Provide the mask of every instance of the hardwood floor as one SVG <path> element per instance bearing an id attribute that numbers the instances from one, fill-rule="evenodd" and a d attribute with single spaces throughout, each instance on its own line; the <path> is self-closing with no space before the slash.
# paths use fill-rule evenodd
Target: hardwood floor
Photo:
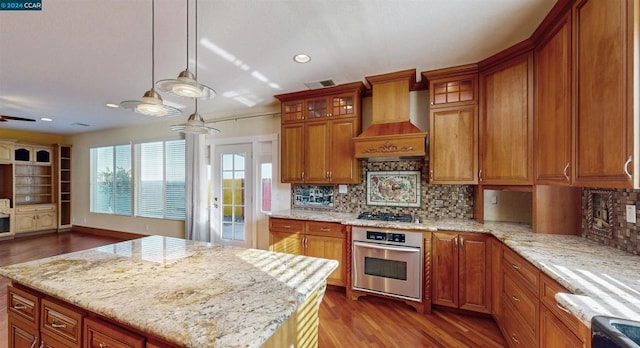
<path id="1" fill-rule="evenodd" d="M 403 303 L 366 296 L 354 301 L 347 299 L 342 288 L 329 288 L 320 307 L 319 348 L 338 347 L 500 347 L 507 347 L 506 343 L 496 325 L 491 319 L 462 315 L 446 311 L 435 309 L 431 315 L 422 315 Z M 61 234 L 50 234 L 0 242 L 0 266 L 12 264 L 94 247 L 119 241 L 122 239 L 70 232 Z M 0 347 L 5 347 L 7 343 L 6 286 L 9 281 L 0 276 Z"/>

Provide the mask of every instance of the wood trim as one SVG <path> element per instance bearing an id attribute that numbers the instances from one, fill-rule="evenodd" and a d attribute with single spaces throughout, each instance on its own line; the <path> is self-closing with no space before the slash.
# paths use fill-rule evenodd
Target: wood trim
<path id="1" fill-rule="evenodd" d="M 282 102 L 299 99 L 303 99 L 334 94 L 338 94 L 346 92 L 351 92 L 355 90 L 359 91 L 361 94 L 365 88 L 365 85 L 361 82 L 353 82 L 351 83 L 343 84 L 335 86 L 318 89 L 311 90 L 307 90 L 295 92 L 276 95 L 274 97 Z"/>
<path id="2" fill-rule="evenodd" d="M 147 236 L 145 235 L 129 232 L 118 231 L 84 226 L 73 225 L 70 232 L 75 232 L 88 234 L 107 237 L 119 238 L 125 240 L 130 240 L 139 238 Z"/>
<path id="3" fill-rule="evenodd" d="M 485 59 L 479 62 L 478 63 L 479 70 L 482 72 L 493 68 L 498 65 L 525 54 L 533 52 L 534 44 L 530 37 L 508 48 L 501 51 L 496 54 Z"/>
<path id="4" fill-rule="evenodd" d="M 455 76 L 473 74 L 478 74 L 478 64 L 468 64 L 459 66 L 449 67 L 441 69 L 426 71 L 421 72 L 422 82 L 427 83 L 431 80 L 443 78 L 451 78 Z"/>
<path id="5" fill-rule="evenodd" d="M 558 0 L 556 4 L 552 8 L 530 37 L 537 47 L 540 43 L 540 40 L 548 36 L 548 32 L 552 30 L 557 30 L 553 28 L 556 27 L 558 22 L 561 22 L 563 17 L 567 14 L 571 15 L 571 8 L 574 0 Z"/>

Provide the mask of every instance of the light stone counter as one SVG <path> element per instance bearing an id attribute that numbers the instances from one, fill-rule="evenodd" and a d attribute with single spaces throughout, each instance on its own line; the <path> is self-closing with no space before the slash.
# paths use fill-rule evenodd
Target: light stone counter
<path id="1" fill-rule="evenodd" d="M 635 320 L 640 320 L 640 256 L 630 254 L 614 248 L 598 244 L 579 236 L 544 234 L 533 233 L 530 226 L 512 223 L 490 222 L 480 224 L 473 220 L 452 219 L 448 220 L 426 220 L 419 224 L 358 220 L 356 214 L 339 214 L 344 216 L 343 224 L 347 225 L 405 229 L 429 231 L 452 231 L 490 233 L 546 274 L 572 292 L 574 294 L 556 294 L 558 303 L 575 315 L 589 328 L 593 315 L 607 315 Z M 312 220 L 337 222 L 332 212 L 304 212 L 305 217 Z M 288 214 L 296 216 L 296 210 L 273 213 L 273 216 L 287 218 Z"/>
<path id="2" fill-rule="evenodd" d="M 0 275 L 44 293 L 63 299 L 70 303 L 177 344 L 189 347 L 260 347 L 312 292 L 324 288 L 326 278 L 338 266 L 337 261 L 217 245 L 166 237 L 152 236 L 87 250 L 0 268 Z"/>

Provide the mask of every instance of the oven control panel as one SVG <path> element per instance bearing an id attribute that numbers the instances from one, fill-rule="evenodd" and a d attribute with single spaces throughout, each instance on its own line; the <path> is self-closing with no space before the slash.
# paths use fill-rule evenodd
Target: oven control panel
<path id="1" fill-rule="evenodd" d="M 399 243 L 405 243 L 405 234 L 403 233 L 389 233 L 385 232 L 367 231 L 367 233 L 366 237 L 368 240 L 383 241 L 387 241 Z"/>

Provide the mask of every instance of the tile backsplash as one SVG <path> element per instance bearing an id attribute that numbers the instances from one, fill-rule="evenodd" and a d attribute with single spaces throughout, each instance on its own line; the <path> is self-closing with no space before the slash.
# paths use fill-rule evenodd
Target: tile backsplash
<path id="1" fill-rule="evenodd" d="M 614 247 L 632 254 L 639 254 L 640 248 L 638 238 L 639 240 L 640 229 L 637 223 L 630 223 L 626 222 L 626 205 L 635 205 L 635 213 L 638 218 L 638 207 L 640 207 L 640 190 L 626 189 L 618 189 L 598 190 L 582 189 L 582 222 L 581 226 L 582 236 L 608 246 Z M 593 192 L 604 193 L 611 193 L 613 207 L 610 208 L 609 214 L 613 214 L 611 226 L 612 232 L 610 237 L 592 228 L 589 228 L 588 217 L 598 213 L 600 209 L 593 202 L 593 196 L 589 205 L 589 199 Z"/>
<path id="2" fill-rule="evenodd" d="M 348 185 L 346 194 L 339 194 L 337 188 L 333 190 L 333 210 L 338 212 L 359 213 L 364 211 L 373 212 L 385 212 L 399 214 L 410 214 L 414 216 L 418 216 L 422 219 L 437 219 L 450 218 L 473 219 L 473 186 L 465 185 L 431 185 L 427 183 L 426 165 L 420 160 L 402 160 L 400 161 L 376 162 L 362 162 L 362 179 L 360 184 L 354 185 Z M 381 206 L 371 206 L 366 204 L 366 176 L 368 171 L 421 171 L 421 206 L 417 208 Z M 295 191 L 300 185 L 293 185 L 292 194 L 295 202 Z"/>

